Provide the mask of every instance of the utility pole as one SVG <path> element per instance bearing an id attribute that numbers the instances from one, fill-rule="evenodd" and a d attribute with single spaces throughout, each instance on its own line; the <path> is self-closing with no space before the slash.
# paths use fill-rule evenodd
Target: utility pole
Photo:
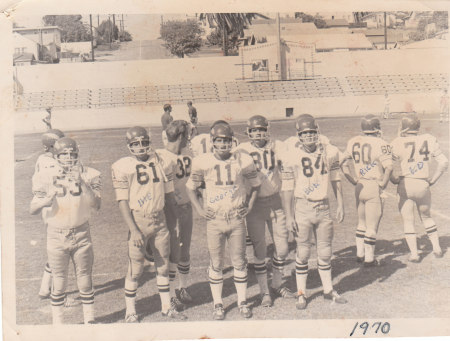
<path id="1" fill-rule="evenodd" d="M 97 15 L 97 30 L 99 26 L 99 15 Z"/>
<path id="2" fill-rule="evenodd" d="M 387 50 L 387 14 L 388 13 L 384 12 L 384 40 L 385 50 Z"/>
<path id="3" fill-rule="evenodd" d="M 90 26 L 91 42 L 91 56 L 93 62 L 94 60 L 94 46 L 93 41 L 94 37 L 93 36 L 92 19 L 92 15 L 91 14 L 89 15 L 90 19 Z"/>
<path id="4" fill-rule="evenodd" d="M 281 47 L 282 49 L 281 42 L 280 22 L 280 17 L 278 12 L 276 17 L 277 37 L 277 51 L 278 71 L 278 76 L 279 80 L 282 80 L 282 69 L 281 64 L 282 66 L 281 59 Z"/>
<path id="5" fill-rule="evenodd" d="M 111 45 L 112 41 L 111 40 L 111 20 L 110 15 L 108 15 L 108 19 L 109 25 L 108 24 L 109 41 L 110 51 L 112 47 Z"/>
<path id="6" fill-rule="evenodd" d="M 115 21 L 115 14 L 113 14 L 113 21 L 112 32 L 112 36 L 115 41 L 115 26 L 116 28 Z"/>

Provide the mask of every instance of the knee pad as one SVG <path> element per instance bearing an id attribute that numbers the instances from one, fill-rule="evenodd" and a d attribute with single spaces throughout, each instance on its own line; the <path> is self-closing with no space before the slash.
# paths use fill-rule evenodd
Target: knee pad
<path id="1" fill-rule="evenodd" d="M 92 276 L 88 275 L 84 275 L 86 276 L 78 276 L 77 279 L 77 283 L 80 294 L 83 293 L 93 293 Z"/>
<path id="2" fill-rule="evenodd" d="M 304 247 L 297 247 L 297 253 L 296 258 L 299 263 L 303 264 L 307 264 L 310 257 L 310 252 L 311 246 L 305 247 L 307 246 L 302 246 Z"/>
<path id="3" fill-rule="evenodd" d="M 322 265 L 326 264 L 330 264 L 331 260 L 332 252 L 331 245 L 327 245 L 319 247 L 319 244 L 318 247 L 317 252 L 318 256 L 318 260 Z"/>
<path id="4" fill-rule="evenodd" d="M 131 261 L 129 263 L 129 274 L 131 279 L 136 281 L 139 279 L 143 272 L 144 267 L 144 263 L 143 262 Z"/>

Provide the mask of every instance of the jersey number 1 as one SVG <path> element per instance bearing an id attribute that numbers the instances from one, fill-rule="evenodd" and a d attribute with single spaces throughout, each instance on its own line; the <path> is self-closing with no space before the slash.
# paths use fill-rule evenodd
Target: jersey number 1
<path id="1" fill-rule="evenodd" d="M 146 166 L 142 164 L 137 164 L 139 165 L 136 165 L 137 176 L 137 180 L 139 184 L 144 185 L 148 183 L 149 181 L 149 174 L 145 171 L 147 168 Z M 153 176 L 153 183 L 156 183 L 160 181 L 158 177 L 156 172 L 156 168 L 153 162 L 149 162 L 149 166 L 152 170 Z"/>
<path id="2" fill-rule="evenodd" d="M 220 168 L 221 168 L 219 164 L 218 164 L 213 168 L 216 170 L 217 174 L 217 180 L 215 184 L 218 186 L 222 186 L 223 184 L 223 182 L 221 178 L 221 173 Z M 225 184 L 228 185 L 233 185 L 234 183 L 231 178 L 231 164 L 227 164 L 225 167 L 225 168 L 227 172 L 227 180 Z"/>

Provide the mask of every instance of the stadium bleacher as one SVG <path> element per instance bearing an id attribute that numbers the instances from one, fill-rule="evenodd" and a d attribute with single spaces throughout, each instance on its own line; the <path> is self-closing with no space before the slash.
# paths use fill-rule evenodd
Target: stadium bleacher
<path id="1" fill-rule="evenodd" d="M 369 95 L 382 95 L 387 92 L 392 94 L 418 92 L 430 92 L 439 91 L 448 87 L 448 74 L 404 74 L 402 75 L 348 76 L 343 78 L 327 77 L 303 80 L 250 82 L 202 83 L 192 84 L 158 85 L 150 86 L 70 90 L 25 93 L 14 97 L 16 110 L 40 110 L 50 107 L 58 109 L 91 108 L 100 108 L 120 106 L 145 105 L 155 105 L 169 103 L 176 104 L 185 103 L 190 100 L 198 103 L 205 102 L 228 102 L 245 101 L 331 97 Z"/>

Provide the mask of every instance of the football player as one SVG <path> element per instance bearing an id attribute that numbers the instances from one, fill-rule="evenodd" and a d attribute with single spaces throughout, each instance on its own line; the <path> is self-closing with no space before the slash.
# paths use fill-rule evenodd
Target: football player
<path id="1" fill-rule="evenodd" d="M 288 151 L 294 149 L 294 148 L 298 148 L 302 146 L 302 144 L 299 140 L 299 139 L 296 133 L 294 136 L 291 136 L 285 139 L 284 142 L 285 147 Z M 328 138 L 324 135 L 320 133 L 319 136 L 319 141 L 322 145 L 329 144 L 330 142 Z M 301 118 L 302 117 L 308 117 L 312 118 L 312 116 L 308 114 L 301 114 L 297 119 L 297 120 Z"/>
<path id="2" fill-rule="evenodd" d="M 373 115 L 367 115 L 361 119 L 361 127 L 363 134 L 354 137 L 349 140 L 345 152 L 345 156 L 348 161 L 353 163 L 356 176 L 346 176 L 349 181 L 355 186 L 355 192 L 358 217 L 358 225 L 356 231 L 356 236 L 357 262 L 362 263 L 367 267 L 377 266 L 379 264 L 375 257 L 375 249 L 376 237 L 383 211 L 382 192 L 386 187 L 393 169 L 391 148 L 387 142 L 383 140 L 379 118 Z"/>
<path id="3" fill-rule="evenodd" d="M 38 158 L 35 165 L 35 171 L 32 178 L 32 183 L 36 182 L 39 177 L 39 173 L 42 169 L 45 174 L 47 168 L 56 166 L 57 162 L 53 155 L 54 149 L 54 145 L 56 141 L 60 138 L 64 137 L 64 133 L 60 130 L 56 129 L 51 129 L 42 135 L 41 140 L 44 148 L 44 152 Z M 50 266 L 47 261 L 44 270 L 44 272 L 39 292 L 39 297 L 43 299 L 50 297 L 51 292 L 52 278 Z M 42 208 L 42 215 L 44 216 L 45 212 L 48 208 Z"/>
<path id="4" fill-rule="evenodd" d="M 246 152 L 253 158 L 261 183 L 260 189 L 252 211 L 250 211 L 246 218 L 248 233 L 254 247 L 255 257 L 254 268 L 260 289 L 262 306 L 268 307 L 272 305 L 272 301 L 267 282 L 265 227 L 267 223 L 274 242 L 275 250 L 273 257 L 273 268 L 272 291 L 278 296 L 285 298 L 296 298 L 295 294 L 282 284 L 283 269 L 286 258 L 289 252 L 288 243 L 289 232 L 286 226 L 286 217 L 282 207 L 279 191 L 281 186 L 280 165 L 280 156 L 283 152 L 284 148 L 283 142 L 270 139 L 269 121 L 263 116 L 256 115 L 250 118 L 247 123 L 247 131 L 250 141 L 239 145 L 235 150 Z"/>
<path id="5" fill-rule="evenodd" d="M 63 307 L 66 300 L 66 289 L 70 258 L 74 264 L 77 282 L 83 306 L 84 323 L 94 323 L 95 319 L 93 306 L 94 300 L 94 293 L 92 280 L 93 250 L 88 221 L 91 209 L 99 210 L 101 201 L 100 196 L 101 185 L 100 174 L 97 170 L 81 165 L 78 158 L 79 150 L 76 142 L 72 138 L 64 137 L 54 143 L 54 154 L 58 164 L 40 170 L 39 175 L 33 182 L 33 190 L 34 196 L 30 206 L 30 214 L 36 214 L 44 210 L 43 215 L 44 222 L 47 226 L 47 247 L 48 261 L 52 271 L 53 281 L 51 293 L 52 317 L 54 324 L 61 324 L 63 320 Z"/>
<path id="6" fill-rule="evenodd" d="M 214 149 L 211 142 L 211 138 L 209 133 L 205 133 L 194 136 L 190 141 L 190 147 L 192 151 L 194 157 L 201 154 L 208 153 L 213 153 Z M 218 120 L 213 123 L 210 129 L 217 124 L 221 124 L 230 125 L 227 121 L 222 120 Z M 237 138 L 233 136 L 233 148 L 240 144 Z"/>
<path id="7" fill-rule="evenodd" d="M 212 127 L 210 134 L 214 152 L 202 154 L 193 159 L 192 172 L 186 186 L 188 194 L 192 204 L 200 215 L 207 220 L 207 243 L 210 256 L 209 278 L 214 304 L 213 318 L 217 320 L 224 319 L 225 315 L 222 298 L 224 254 L 226 240 L 230 251 L 230 256 L 234 270 L 234 281 L 237 293 L 239 311 L 242 317 L 249 318 L 253 315 L 247 304 L 246 298 L 247 278 L 247 270 L 245 254 L 245 240 L 246 234 L 245 217 L 252 208 L 260 185 L 260 181 L 252 159 L 248 154 L 237 152 L 232 152 L 233 138 L 233 132 L 229 124 L 219 123 Z M 205 189 L 203 195 L 203 208 L 196 194 L 196 190 L 203 185 Z M 246 187 L 250 188 L 248 196 Z"/>
<path id="8" fill-rule="evenodd" d="M 436 224 L 430 214 L 431 198 L 430 186 L 434 185 L 448 167 L 448 159 L 442 152 L 435 137 L 429 134 L 419 134 L 420 122 L 416 114 L 408 114 L 403 116 L 401 120 L 400 135 L 392 141 L 392 151 L 394 158 L 394 162 L 399 165 L 400 172 L 394 172 L 391 179 L 394 184 L 398 184 L 397 191 L 399 198 L 399 209 L 403 219 L 405 238 L 411 253 L 409 259 L 412 262 L 420 262 L 421 259 L 418 253 L 416 233 L 414 225 L 414 205 L 416 205 L 422 222 L 429 238 L 432 244 L 434 254 L 437 258 L 441 258 L 443 254 L 440 244 Z M 438 165 L 437 169 L 431 177 L 430 170 L 431 156 L 437 161 Z"/>
<path id="9" fill-rule="evenodd" d="M 318 260 L 318 270 L 322 282 L 325 299 L 340 303 L 347 303 L 346 299 L 341 296 L 333 289 L 331 273 L 331 265 L 333 229 L 333 223 L 331 218 L 328 197 L 328 182 L 331 181 L 332 187 L 337 200 L 337 212 L 336 217 L 339 224 L 344 218 L 344 208 L 342 190 L 339 172 L 340 167 L 339 150 L 331 144 L 324 145 L 320 143 L 318 126 L 312 116 L 302 116 L 297 119 L 296 126 L 301 147 L 292 150 L 282 159 L 282 200 L 286 215 L 286 224 L 294 234 L 297 245 L 296 260 L 296 278 L 298 293 L 297 309 L 305 309 L 307 305 L 306 286 L 308 271 L 308 263 L 312 245 L 311 241 L 313 234 L 316 240 Z M 295 210 L 292 210 L 294 200 Z"/>
<path id="10" fill-rule="evenodd" d="M 170 233 L 170 257 L 169 272 L 171 297 L 176 297 L 184 304 L 190 304 L 193 300 L 187 289 L 188 285 L 188 277 L 190 269 L 190 248 L 193 222 L 192 207 L 186 191 L 186 183 L 191 173 L 192 161 L 191 154 L 187 146 L 189 139 L 189 123 L 183 120 L 175 120 L 169 124 L 166 130 L 168 141 L 165 149 L 159 149 L 156 151 L 166 164 L 170 165 L 174 178 L 174 192 L 177 205 L 175 214 L 169 210 L 170 206 L 164 208 L 167 226 Z M 179 274 L 179 290 L 175 293 L 174 282 L 177 269 Z M 179 302 L 176 302 L 179 307 Z"/>
<path id="11" fill-rule="evenodd" d="M 162 316 L 179 319 L 186 319 L 185 315 L 178 312 L 175 305 L 171 300 L 169 286 L 169 269 L 170 235 L 165 221 L 164 206 L 169 204 L 171 212 L 175 212 L 175 202 L 172 170 L 152 148 L 150 137 L 145 128 L 137 126 L 128 129 L 126 133 L 126 140 L 131 156 L 123 157 L 112 165 L 112 181 L 121 214 L 129 230 L 128 251 L 129 262 L 125 283 L 125 295 L 126 309 L 125 322 L 130 323 L 140 322 L 135 307 L 136 295 L 139 278 L 143 272 L 145 251 L 149 242 L 154 256 L 157 271 L 156 281 L 161 301 Z"/>

